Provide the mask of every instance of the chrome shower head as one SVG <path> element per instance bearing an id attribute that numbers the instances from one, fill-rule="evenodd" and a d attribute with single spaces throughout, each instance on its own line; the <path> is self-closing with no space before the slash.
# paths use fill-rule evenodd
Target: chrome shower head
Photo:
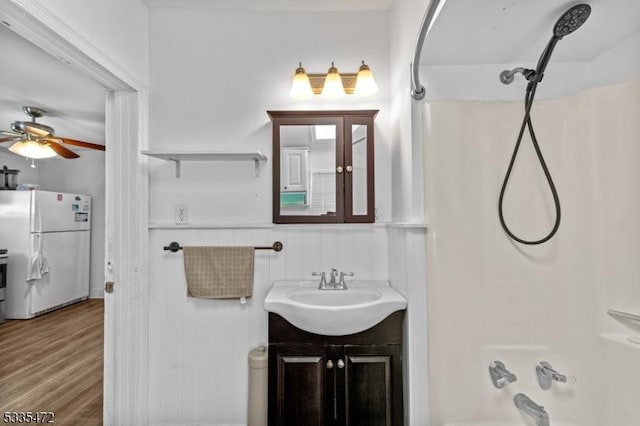
<path id="1" fill-rule="evenodd" d="M 583 25 L 590 15 L 591 11 L 591 7 L 587 4 L 580 4 L 570 8 L 559 18 L 554 27 L 553 34 L 560 39 L 569 34 L 577 30 L 581 26 Z"/>

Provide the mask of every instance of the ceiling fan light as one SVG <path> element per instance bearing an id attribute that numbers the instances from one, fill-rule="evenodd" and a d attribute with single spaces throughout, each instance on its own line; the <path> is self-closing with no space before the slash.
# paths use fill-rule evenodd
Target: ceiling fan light
<path id="1" fill-rule="evenodd" d="M 322 92 L 322 96 L 330 99 L 334 99 L 339 98 L 345 95 L 344 87 L 342 81 L 341 77 L 337 69 L 332 62 L 325 79 L 324 86 Z"/>
<path id="2" fill-rule="evenodd" d="M 364 97 L 370 96 L 374 94 L 378 91 L 378 87 L 375 81 L 372 73 L 369 67 L 362 60 L 362 65 L 360 66 L 359 71 L 356 78 L 356 83 L 354 91 L 355 96 Z"/>
<path id="3" fill-rule="evenodd" d="M 48 158 L 53 157 L 57 155 L 55 151 L 51 147 L 44 143 L 39 142 L 32 140 L 21 140 L 16 142 L 7 149 L 14 153 L 26 157 L 34 159 Z"/>
<path id="4" fill-rule="evenodd" d="M 308 76 L 305 70 L 299 62 L 299 67 L 296 69 L 292 84 L 290 93 L 290 97 L 298 99 L 304 99 L 311 98 L 313 94 L 310 81 Z"/>

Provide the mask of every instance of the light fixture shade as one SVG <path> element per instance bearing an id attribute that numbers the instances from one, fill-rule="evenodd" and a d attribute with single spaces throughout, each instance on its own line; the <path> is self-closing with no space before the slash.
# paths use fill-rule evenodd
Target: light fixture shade
<path id="1" fill-rule="evenodd" d="M 299 66 L 296 70 L 294 76 L 290 93 L 290 97 L 298 99 L 306 99 L 312 97 L 313 93 L 308 75 L 307 74 L 301 63 L 299 63 Z"/>
<path id="2" fill-rule="evenodd" d="M 354 93 L 356 96 L 363 97 L 370 96 L 374 94 L 378 91 L 378 87 L 375 81 L 372 73 L 369 67 L 362 60 L 362 64 L 359 69 L 356 79 L 356 83 Z"/>
<path id="3" fill-rule="evenodd" d="M 322 92 L 322 96 L 327 98 L 334 99 L 339 98 L 345 95 L 345 92 L 341 78 L 337 68 L 335 67 L 333 61 L 325 79 L 324 86 Z"/>
<path id="4" fill-rule="evenodd" d="M 26 139 L 15 142 L 12 146 L 7 149 L 14 153 L 26 157 L 35 159 L 48 158 L 53 157 L 57 155 L 55 151 L 51 147 L 44 143 L 39 142 L 32 140 L 28 140 Z"/>

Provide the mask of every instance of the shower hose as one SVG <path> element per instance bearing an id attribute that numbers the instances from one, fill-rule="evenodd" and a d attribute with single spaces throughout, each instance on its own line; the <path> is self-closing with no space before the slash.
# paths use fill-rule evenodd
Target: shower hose
<path id="1" fill-rule="evenodd" d="M 553 237 L 559 228 L 561 216 L 561 208 L 558 194 L 551 175 L 549 171 L 537 141 L 531 120 L 530 114 L 538 82 L 532 81 L 527 86 L 525 97 L 525 112 L 516 143 L 504 179 L 500 193 L 498 211 L 499 209 L 499 217 L 502 227 L 509 237 L 522 244 L 531 245 L 536 245 L 544 243 Z M 505 221 L 503 211 L 503 201 L 505 192 L 523 137 L 526 128 L 528 128 L 537 157 L 544 173 L 553 197 L 555 208 L 555 222 L 550 232 L 544 237 L 538 240 L 526 240 L 518 237 L 510 230 Z"/>

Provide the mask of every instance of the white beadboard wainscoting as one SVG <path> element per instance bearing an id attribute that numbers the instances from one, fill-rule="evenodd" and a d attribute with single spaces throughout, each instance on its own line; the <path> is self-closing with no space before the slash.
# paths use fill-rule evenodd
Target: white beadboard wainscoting
<path id="1" fill-rule="evenodd" d="M 418 327 L 408 323 L 409 335 L 416 334 L 407 352 L 409 367 L 412 356 L 421 356 L 410 376 L 426 378 L 426 294 L 424 276 L 424 226 L 345 225 L 255 225 L 190 227 L 150 226 L 149 251 L 150 266 L 149 417 L 151 424 L 205 424 L 209 425 L 240 424 L 246 423 L 247 400 L 247 354 L 253 347 L 267 343 L 267 314 L 263 308 L 263 301 L 272 283 L 280 279 L 309 278 L 312 271 L 326 271 L 333 266 L 340 271 L 354 271 L 356 279 L 389 279 L 409 300 L 408 319 L 415 318 Z M 174 240 L 184 245 L 234 245 L 269 246 L 275 241 L 282 241 L 284 251 L 258 250 L 255 257 L 254 296 L 243 305 L 237 300 L 210 300 L 187 298 L 182 252 L 172 253 L 162 249 Z M 415 395 L 419 400 L 414 408 L 426 407 L 426 389 Z"/>

